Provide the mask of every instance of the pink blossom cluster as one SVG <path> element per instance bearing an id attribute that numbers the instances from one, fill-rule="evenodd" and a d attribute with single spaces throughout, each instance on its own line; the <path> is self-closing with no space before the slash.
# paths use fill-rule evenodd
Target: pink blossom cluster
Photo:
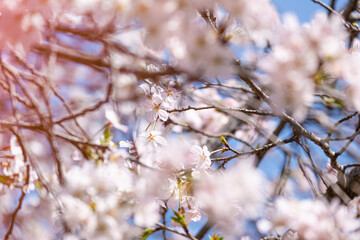
<path id="1" fill-rule="evenodd" d="M 289 237 L 288 239 L 329 239 L 359 239 L 359 234 L 357 231 L 360 223 L 356 216 L 356 212 L 346 207 L 341 205 L 337 202 L 327 203 L 320 200 L 311 201 L 309 200 L 300 200 L 279 198 L 275 203 L 275 213 L 271 214 L 270 219 L 273 228 L 281 232 L 287 231 L 289 229 L 296 232 L 297 237 L 291 238 Z"/>
<path id="2" fill-rule="evenodd" d="M 284 24 L 278 28 L 272 39 L 273 48 L 270 54 L 261 59 L 258 63 L 260 67 L 266 74 L 262 80 L 265 83 L 272 89 L 274 99 L 280 105 L 287 108 L 296 119 L 303 120 L 307 112 L 307 107 L 314 101 L 313 96 L 317 83 L 316 77 L 319 72 L 319 65 L 323 65 L 324 71 L 328 69 L 332 69 L 332 65 L 336 64 L 346 54 L 345 41 L 346 35 L 341 22 L 338 18 L 332 17 L 329 21 L 324 13 L 318 13 L 310 24 L 305 24 L 301 26 L 294 15 L 286 15 L 284 18 Z"/>
<path id="3" fill-rule="evenodd" d="M 259 236 L 279 235 L 284 240 L 360 239 L 358 199 L 341 183 L 341 176 L 348 174 L 347 169 L 358 165 L 341 166 L 337 159 L 356 138 L 360 123 L 354 123 L 356 130 L 347 136 L 335 138 L 336 127 L 354 117 L 355 113 L 339 120 L 332 115 L 324 120 L 313 105 L 325 99 L 341 108 L 341 114 L 350 109 L 360 111 L 360 65 L 359 42 L 355 39 L 349 51 L 346 47 L 348 34 L 340 17 L 317 13 L 310 23 L 300 24 L 294 15 L 285 15 L 282 21 L 270 0 L 77 0 L 55 1 L 6 0 L 0 3 L 0 48 L 7 57 L 1 60 L 0 94 L 4 93 L 4 115 L 1 111 L 0 132 L 0 220 L 3 224 L 0 233 L 18 239 L 143 239 L 162 232 L 163 236 L 182 237 L 195 240 L 192 229 L 206 221 L 205 227 L 213 230 L 210 239 L 251 239 L 249 227 Z M 273 162 L 286 155 L 279 179 L 274 180 L 271 169 L 259 170 L 265 155 Z M 329 186 L 337 186 L 338 192 L 350 195 L 348 202 L 329 197 Z M 313 133 L 302 125 L 306 120 L 324 124 Z M 312 158 L 309 142 L 318 146 L 323 155 Z M 238 59 L 236 48 L 245 49 L 253 58 Z M 323 156 L 330 160 L 326 171 L 319 170 Z M 330 142 L 347 141 L 347 145 L 332 149 Z M 313 195 L 314 199 L 296 199 L 303 193 Z"/>

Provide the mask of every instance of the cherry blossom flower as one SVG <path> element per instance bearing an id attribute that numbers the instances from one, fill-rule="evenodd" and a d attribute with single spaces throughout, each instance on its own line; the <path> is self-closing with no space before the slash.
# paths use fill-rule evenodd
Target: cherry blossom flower
<path id="1" fill-rule="evenodd" d="M 150 201 L 152 202 L 145 203 L 139 208 L 137 209 L 139 210 L 135 212 L 134 220 L 135 222 L 138 226 L 153 226 L 159 219 L 158 213 L 159 211 L 159 205 L 154 201 Z"/>
<path id="2" fill-rule="evenodd" d="M 80 226 L 88 231 L 93 231 L 96 230 L 92 228 L 94 228 L 96 223 L 95 216 L 89 205 L 82 201 L 69 195 L 63 195 L 61 198 L 62 203 L 64 207 L 64 218 L 67 223 L 72 226 Z"/>
<path id="3" fill-rule="evenodd" d="M 325 62 L 325 64 L 332 64 L 341 59 L 345 49 L 344 44 L 345 33 L 338 19 L 332 18 L 330 20 L 333 24 L 329 24 L 325 13 L 318 13 L 310 25 L 300 26 L 295 16 L 287 14 L 284 18 L 284 25 L 277 30 L 276 35 L 272 38 L 274 45 L 271 53 L 263 58 L 259 63 L 260 68 L 268 74 L 262 78 L 262 81 L 270 86 L 272 90 L 272 96 L 277 104 L 287 109 L 297 120 L 302 121 L 305 117 L 307 113 L 307 108 L 313 101 L 313 95 L 316 83 L 314 77 L 318 70 L 320 62 Z M 322 34 L 320 39 L 317 34 Z"/>
<path id="4" fill-rule="evenodd" d="M 145 138 L 145 144 L 148 144 L 152 146 L 156 149 L 161 145 L 163 146 L 167 145 L 167 140 L 161 136 L 161 132 L 155 131 L 152 131 L 148 132 L 144 132 L 139 135 L 141 137 Z"/>
<path id="5" fill-rule="evenodd" d="M 25 164 L 23 156 L 21 147 L 17 144 L 17 140 L 15 136 L 12 136 L 11 140 L 10 141 L 10 150 L 14 157 L 12 160 L 8 161 L 8 165 L 3 169 L 5 175 L 9 176 L 14 175 L 21 175 L 21 179 L 23 173 L 22 173 L 25 169 Z"/>
<path id="6" fill-rule="evenodd" d="M 120 123 L 121 119 L 112 109 L 108 108 L 106 108 L 105 111 L 105 116 L 110 123 L 117 129 L 121 130 L 121 131 L 126 133 L 128 131 L 128 127 Z"/>
<path id="7" fill-rule="evenodd" d="M 360 54 L 359 52 L 355 50 L 357 48 L 353 48 L 355 49 L 346 55 L 341 59 L 336 73 L 341 77 L 347 82 L 348 86 L 345 90 L 346 94 L 350 97 L 345 99 L 348 105 L 353 107 L 358 110 L 360 109 L 360 100 L 359 96 L 360 90 L 360 86 L 358 82 L 358 77 L 360 73 L 359 63 L 360 59 Z"/>
<path id="8" fill-rule="evenodd" d="M 35 189 L 34 182 L 39 178 L 34 170 L 29 164 L 29 163 L 25 161 L 22 149 L 19 145 L 15 136 L 12 136 L 10 140 L 10 157 L 7 161 L 1 162 L 2 170 L 4 175 L 10 177 L 12 180 L 11 184 L 9 181 L 10 187 L 18 185 L 24 185 L 23 188 L 26 192 L 28 192 Z M 27 183 L 27 185 L 24 184 Z"/>
<path id="9" fill-rule="evenodd" d="M 147 120 L 150 122 L 152 122 L 158 119 L 158 118 L 163 121 L 166 121 L 168 118 L 169 114 L 166 110 L 166 109 L 170 109 L 170 107 L 168 103 L 160 96 L 162 95 L 155 94 L 151 96 L 151 99 L 148 99 L 144 104 L 145 108 L 147 112 Z"/>
<path id="10" fill-rule="evenodd" d="M 144 108 L 147 113 L 147 119 L 149 122 L 153 122 L 157 120 L 158 118 L 163 121 L 167 120 L 169 116 L 169 113 L 165 110 L 173 109 L 175 106 L 176 102 L 173 97 L 173 92 L 170 88 L 165 91 L 162 87 L 158 86 L 153 86 L 150 88 L 147 84 L 143 84 L 139 87 L 141 87 L 146 95 L 146 98 L 143 104 Z"/>
<path id="11" fill-rule="evenodd" d="M 148 138 L 143 136 L 139 136 L 136 140 L 133 146 L 129 148 L 130 155 L 131 154 L 142 157 L 138 160 L 144 165 L 156 168 L 158 168 L 159 163 L 158 161 L 157 154 L 162 151 L 160 151 L 162 145 L 160 146 L 156 144 L 156 148 L 154 144 L 150 143 Z M 136 169 L 137 167 L 138 163 L 134 162 L 132 164 Z"/>
<path id="12" fill-rule="evenodd" d="M 192 196 L 192 182 L 185 178 L 181 179 L 173 180 L 175 179 L 169 179 L 170 183 L 170 187 L 169 187 L 171 195 L 167 200 L 166 205 L 168 209 L 172 209 L 173 211 L 177 211 L 184 215 L 186 224 L 188 224 L 191 222 L 196 222 L 201 220 L 201 213 L 198 204 L 197 200 Z M 171 225 L 173 226 L 180 227 L 182 225 L 172 220 Z"/>
<path id="13" fill-rule="evenodd" d="M 232 68 L 233 54 L 229 48 L 219 42 L 214 31 L 206 28 L 201 28 L 196 25 L 191 25 L 184 28 L 183 33 L 170 39 L 168 44 L 173 56 L 174 63 L 181 68 L 195 74 L 203 74 L 208 77 L 223 76 L 228 76 L 233 72 Z"/>
<path id="14" fill-rule="evenodd" d="M 226 230 L 224 231 L 234 233 L 237 231 L 231 228 L 235 225 L 242 223 L 242 218 L 254 218 L 260 214 L 261 206 L 265 196 L 263 195 L 265 188 L 266 182 L 261 173 L 251 165 L 251 162 L 242 161 L 232 168 L 228 170 L 225 174 L 211 174 L 206 177 L 201 178 L 195 186 L 195 197 L 198 202 L 200 210 L 205 211 L 209 216 L 209 218 L 218 223 L 220 228 Z M 219 208 L 218 206 L 227 206 L 223 208 Z"/>
<path id="15" fill-rule="evenodd" d="M 238 1 L 224 0 L 219 3 L 226 9 L 229 11 L 230 16 L 238 19 L 244 27 L 244 31 L 246 35 L 248 35 L 251 40 L 256 42 L 259 46 L 264 46 L 266 42 L 272 35 L 271 33 L 279 23 L 279 17 L 271 1 L 267 0 L 256 0 L 252 1 L 240 0 Z"/>
<path id="16" fill-rule="evenodd" d="M 203 146 L 202 149 L 200 146 L 194 145 L 191 150 L 194 155 L 195 164 L 196 164 L 195 168 L 198 169 L 207 169 L 209 168 L 211 164 L 210 153 L 208 150 L 207 146 Z"/>
<path id="17" fill-rule="evenodd" d="M 360 227 L 360 222 L 356 217 L 355 213 L 350 211 L 344 206 L 335 201 L 329 204 L 320 200 L 300 200 L 280 198 L 276 200 L 275 207 L 275 213 L 271 213 L 271 221 L 276 229 L 283 229 L 287 226 L 292 230 L 298 233 L 301 238 L 311 240 L 334 239 L 358 239 L 360 233 L 356 231 Z"/>

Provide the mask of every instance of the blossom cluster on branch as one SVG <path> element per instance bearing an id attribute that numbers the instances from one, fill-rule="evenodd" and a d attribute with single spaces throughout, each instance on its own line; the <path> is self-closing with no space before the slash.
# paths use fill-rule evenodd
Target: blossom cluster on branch
<path id="1" fill-rule="evenodd" d="M 331 0 L 328 4 L 318 0 L 311 0 L 325 10 L 315 14 L 311 22 L 301 24 L 294 14 L 280 15 L 270 0 L 5 0 L 0 2 L 0 234 L 3 239 L 150 239 L 243 239 L 319 240 L 338 239 L 360 239 L 360 160 L 359 156 L 360 110 L 360 56 L 357 21 L 358 1 L 350 0 L 342 8 L 336 9 L 336 0 Z"/>

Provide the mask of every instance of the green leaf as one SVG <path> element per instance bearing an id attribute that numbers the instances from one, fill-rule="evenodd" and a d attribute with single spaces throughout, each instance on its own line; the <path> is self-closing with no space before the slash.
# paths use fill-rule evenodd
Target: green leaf
<path id="1" fill-rule="evenodd" d="M 221 141 L 224 145 L 225 146 L 228 148 L 230 148 L 225 138 L 221 135 L 220 137 Z"/>
<path id="2" fill-rule="evenodd" d="M 339 99 L 335 99 L 334 103 L 342 107 L 346 106 L 345 105 L 344 102 Z"/>
<path id="3" fill-rule="evenodd" d="M 155 232 L 155 229 L 153 228 L 148 228 L 150 229 L 146 229 L 142 234 L 142 236 L 141 240 L 144 240 L 148 238 L 151 234 Z"/>
<path id="4" fill-rule="evenodd" d="M 179 223 L 182 227 L 187 228 L 187 224 L 185 220 L 185 216 L 179 212 L 178 212 L 174 210 L 173 210 L 175 215 L 173 218 L 172 216 L 172 220 L 177 223 Z"/>
<path id="5" fill-rule="evenodd" d="M 339 99 L 338 99 L 331 97 L 327 96 L 323 96 L 321 97 L 325 104 L 328 106 L 335 108 L 343 107 L 345 106 L 344 102 Z"/>
<path id="6" fill-rule="evenodd" d="M 110 127 L 106 126 L 104 129 L 103 136 L 104 139 L 101 141 L 102 145 L 107 145 L 111 142 L 112 138 L 112 133 L 111 135 Z"/>

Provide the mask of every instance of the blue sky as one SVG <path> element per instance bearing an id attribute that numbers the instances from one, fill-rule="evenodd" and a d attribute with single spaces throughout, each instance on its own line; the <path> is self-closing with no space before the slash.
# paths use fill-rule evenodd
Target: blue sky
<path id="1" fill-rule="evenodd" d="M 296 14 L 301 22 L 309 22 L 317 11 L 324 11 L 324 8 L 310 0 L 272 0 L 272 1 L 276 6 L 279 13 L 282 14 L 286 12 L 292 12 Z M 338 0 L 337 3 L 336 9 L 338 9 L 348 1 L 346 0 Z M 330 0 L 323 0 L 324 3 L 329 4 Z"/>
<path id="2" fill-rule="evenodd" d="M 321 11 L 324 9 L 321 6 L 315 3 L 310 0 L 272 0 L 272 1 L 276 6 L 279 13 L 282 14 L 286 12 L 292 12 L 296 14 L 301 22 L 309 22 L 317 11 Z"/>

